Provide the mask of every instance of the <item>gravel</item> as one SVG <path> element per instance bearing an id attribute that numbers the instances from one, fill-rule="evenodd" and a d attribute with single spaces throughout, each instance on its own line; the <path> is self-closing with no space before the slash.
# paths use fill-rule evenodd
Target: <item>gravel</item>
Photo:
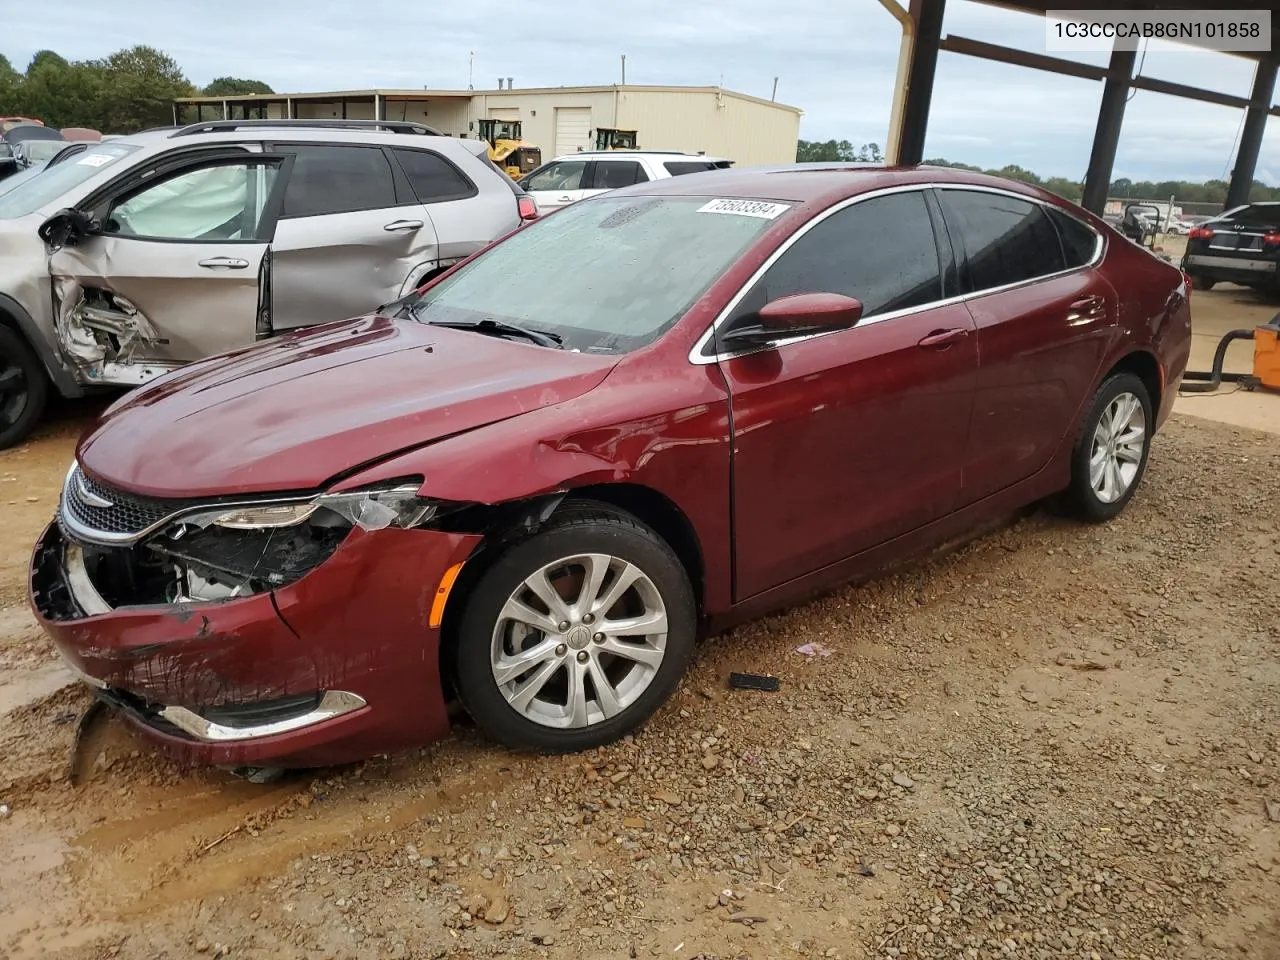
<path id="1" fill-rule="evenodd" d="M 197 864 L 201 872 L 231 871 L 239 883 L 203 886 L 202 913 L 158 879 L 187 869 L 175 855 L 100 868 L 90 886 L 131 881 L 155 891 L 142 926 L 100 907 L 105 933 L 82 955 L 149 957 L 226 949 L 226 956 L 319 957 L 1039 958 L 1100 960 L 1261 956 L 1280 941 L 1280 804 L 1276 777 L 1280 626 L 1274 594 L 1280 562 L 1265 493 L 1280 473 L 1280 439 L 1179 419 L 1159 437 L 1144 489 L 1119 521 L 1092 528 L 1040 511 L 925 563 L 711 640 L 677 696 L 640 735 L 586 755 L 540 759 L 506 754 L 463 727 L 452 741 L 422 753 L 286 780 L 271 808 Z M 170 773 L 142 757 L 97 772 L 103 790 Z M 729 690 L 731 670 L 780 676 L 780 693 Z M 795 652 L 807 642 L 831 651 L 820 659 Z M 19 799 L 53 810 L 53 799 L 37 792 Z"/>

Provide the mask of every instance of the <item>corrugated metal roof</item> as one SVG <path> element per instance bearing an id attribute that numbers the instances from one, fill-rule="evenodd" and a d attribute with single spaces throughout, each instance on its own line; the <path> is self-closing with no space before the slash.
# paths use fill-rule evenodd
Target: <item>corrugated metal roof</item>
<path id="1" fill-rule="evenodd" d="M 629 84 L 579 87 L 534 87 L 497 90 L 493 89 L 463 90 L 374 88 L 370 89 L 295 93 L 253 94 L 235 96 L 200 96 L 175 99 L 175 103 L 182 104 L 260 103 L 264 102 L 353 100 L 357 99 L 372 100 L 375 96 L 391 100 L 469 99 L 477 96 L 494 97 L 532 95 L 598 93 L 605 92 L 656 92 L 717 94 L 801 114 L 803 110 L 794 106 L 757 97 L 736 91 L 711 86 L 703 87 Z"/>

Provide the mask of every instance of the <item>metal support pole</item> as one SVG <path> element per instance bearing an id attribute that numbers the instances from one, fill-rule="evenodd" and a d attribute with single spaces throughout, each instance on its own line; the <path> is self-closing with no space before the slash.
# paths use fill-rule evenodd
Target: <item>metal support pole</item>
<path id="1" fill-rule="evenodd" d="M 1225 209 L 1230 209 L 1248 203 L 1257 163 L 1275 88 L 1280 60 L 1260 60 L 1257 65 L 1253 87 L 1241 132 L 1240 142 L 1226 197 Z"/>
<path id="2" fill-rule="evenodd" d="M 1113 49 L 1100 106 L 1081 205 L 1100 217 L 1105 208 L 1136 56 L 1136 50 Z"/>
<path id="3" fill-rule="evenodd" d="M 895 0 L 878 0 L 881 4 L 900 24 L 902 33 L 888 135 L 884 151 L 885 163 L 891 165 L 898 163 L 903 113 L 908 87 L 910 69 L 916 34 L 916 24 L 910 13 Z M 777 81 L 775 77 L 775 100 Z"/>
<path id="4" fill-rule="evenodd" d="M 898 144 L 898 164 L 913 164 L 922 162 L 938 54 L 940 45 L 945 0 L 911 0 L 910 11 L 916 30 L 906 86 Z"/>

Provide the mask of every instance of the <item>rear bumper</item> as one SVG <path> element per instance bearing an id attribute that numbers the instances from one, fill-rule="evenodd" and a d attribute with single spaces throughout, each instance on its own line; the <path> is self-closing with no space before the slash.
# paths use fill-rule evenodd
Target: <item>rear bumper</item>
<path id="1" fill-rule="evenodd" d="M 439 738 L 449 730 L 439 666 L 439 631 L 427 626 L 430 607 L 444 570 L 468 556 L 480 538 L 420 530 L 354 530 L 330 558 L 298 582 L 274 591 L 220 602 L 122 607 L 93 615 L 83 613 L 84 583 L 73 584 L 68 572 L 66 541 L 56 525 L 50 525 L 35 548 L 29 573 L 32 608 L 64 659 L 104 699 L 167 752 L 182 759 L 222 766 L 261 765 L 304 767 L 346 762 Z"/>
<path id="2" fill-rule="evenodd" d="M 1280 262 L 1268 259 L 1202 254 L 1188 254 L 1183 259 L 1182 268 L 1189 273 L 1210 279 L 1249 284 L 1280 284 Z"/>

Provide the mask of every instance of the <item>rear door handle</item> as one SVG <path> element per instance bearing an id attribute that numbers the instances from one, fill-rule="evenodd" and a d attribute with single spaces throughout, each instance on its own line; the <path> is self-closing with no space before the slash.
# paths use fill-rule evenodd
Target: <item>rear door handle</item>
<path id="1" fill-rule="evenodd" d="M 559 202 L 572 202 L 572 197 L 568 195 L 559 197 Z"/>
<path id="2" fill-rule="evenodd" d="M 918 341 L 918 347 L 929 349 L 944 349 L 967 338 L 969 331 L 964 328 L 952 328 L 948 329 L 935 331 Z"/>
<path id="3" fill-rule="evenodd" d="M 422 228 L 424 224 L 422 220 L 398 220 L 384 225 L 383 229 L 390 232 L 416 230 Z"/>
<path id="4" fill-rule="evenodd" d="M 198 261 L 198 266 L 209 269 L 244 269 L 249 266 L 249 262 L 243 259 L 228 257 L 215 257 Z"/>
<path id="5" fill-rule="evenodd" d="M 1092 295 L 1078 300 L 1070 304 L 1067 318 L 1069 322 L 1074 323 L 1087 322 L 1101 318 L 1105 313 L 1105 300 L 1102 296 Z"/>

